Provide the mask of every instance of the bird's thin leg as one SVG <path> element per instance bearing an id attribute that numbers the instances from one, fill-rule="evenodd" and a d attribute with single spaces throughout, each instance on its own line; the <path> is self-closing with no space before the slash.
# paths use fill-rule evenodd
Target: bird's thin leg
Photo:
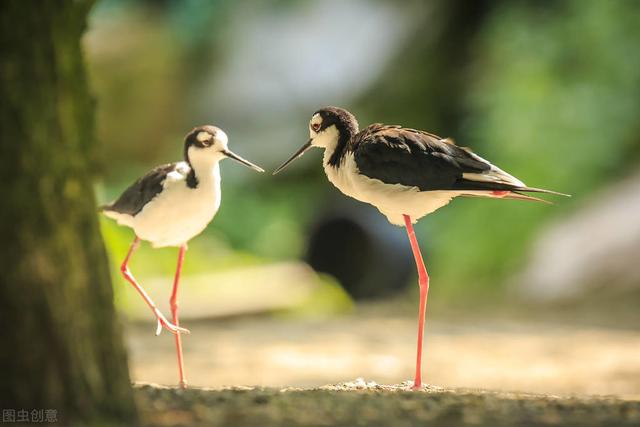
<path id="1" fill-rule="evenodd" d="M 178 309 L 178 301 L 177 297 L 180 278 L 185 254 L 187 247 L 186 243 L 180 246 L 176 271 L 174 279 L 173 288 L 170 300 L 170 304 L 172 315 L 174 325 L 179 326 Z M 179 376 L 180 380 L 179 384 L 181 388 L 186 388 L 187 385 L 183 361 L 181 334 L 179 332 L 175 334 L 175 338 L 178 362 Z"/>
<path id="2" fill-rule="evenodd" d="M 125 279 L 134 286 L 134 287 L 143 298 L 156 317 L 158 322 L 158 327 L 156 333 L 157 336 L 164 327 L 174 334 L 180 332 L 185 333 L 189 333 L 188 329 L 181 328 L 169 322 L 159 310 L 146 292 L 137 282 L 131 273 L 128 266 L 129 261 L 132 255 L 138 247 L 140 242 L 140 238 L 136 236 L 120 268 Z"/>
<path id="3" fill-rule="evenodd" d="M 411 218 L 407 215 L 403 215 L 407 232 L 411 245 L 417 268 L 419 280 L 420 301 L 419 305 L 418 326 L 417 350 L 415 375 L 413 389 L 421 388 L 422 384 L 421 371 L 421 365 L 424 331 L 425 315 L 427 300 L 429 285 L 429 278 L 420 250 L 411 221 Z"/>

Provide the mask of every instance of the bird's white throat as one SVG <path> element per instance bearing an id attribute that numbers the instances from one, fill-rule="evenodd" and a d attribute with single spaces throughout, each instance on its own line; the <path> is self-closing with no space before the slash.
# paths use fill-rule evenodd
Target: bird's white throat
<path id="1" fill-rule="evenodd" d="M 335 125 L 331 125 L 321 132 L 317 133 L 310 129 L 310 134 L 311 142 L 312 146 L 317 147 L 324 148 L 333 152 L 337 145 L 340 135 L 338 130 Z"/>
<path id="2" fill-rule="evenodd" d="M 226 156 L 220 151 L 213 149 L 190 147 L 188 151 L 188 156 L 189 162 L 198 180 L 207 180 L 213 176 L 217 170 L 219 172 L 219 162 L 225 158 Z"/>

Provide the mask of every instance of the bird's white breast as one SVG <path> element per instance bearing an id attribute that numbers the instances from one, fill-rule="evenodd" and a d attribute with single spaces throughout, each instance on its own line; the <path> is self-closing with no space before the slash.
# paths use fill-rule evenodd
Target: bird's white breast
<path id="1" fill-rule="evenodd" d="M 413 222 L 447 204 L 461 193 L 450 191 L 421 191 L 416 187 L 405 186 L 400 184 L 387 184 L 377 179 L 373 179 L 361 174 L 358 169 L 352 153 L 347 153 L 339 167 L 331 166 L 328 161 L 332 154 L 332 150 L 326 149 L 324 155 L 323 164 L 325 172 L 330 182 L 346 195 L 363 202 L 371 204 L 387 217 L 392 224 L 403 226 L 404 222 L 403 214 L 409 215 Z"/>
<path id="2" fill-rule="evenodd" d="M 202 232 L 215 215 L 219 208 L 221 200 L 220 179 L 220 171 L 217 162 L 212 169 L 210 175 L 198 176 L 198 184 L 196 188 L 188 188 L 186 180 L 186 174 L 179 170 L 169 174 L 163 184 L 163 190 L 134 217 L 132 226 L 139 237 L 150 242 L 154 247 L 173 246 L 179 246 Z"/>

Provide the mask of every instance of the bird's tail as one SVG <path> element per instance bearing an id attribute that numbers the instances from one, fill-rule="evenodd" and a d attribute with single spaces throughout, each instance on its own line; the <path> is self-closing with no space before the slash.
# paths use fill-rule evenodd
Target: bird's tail
<path id="1" fill-rule="evenodd" d="M 571 197 L 571 195 L 554 191 L 550 190 L 537 188 L 533 187 L 528 187 L 524 186 L 526 187 L 514 187 L 511 191 L 515 193 L 522 192 L 529 192 L 542 193 L 555 195 L 567 197 Z"/>
<path id="2" fill-rule="evenodd" d="M 460 180 L 454 184 L 453 189 L 466 193 L 468 192 L 473 196 L 474 194 L 479 196 L 518 199 L 524 200 L 525 196 L 530 198 L 528 200 L 538 199 L 521 193 L 540 193 L 568 197 L 572 197 L 568 194 L 562 193 L 550 190 L 502 182 L 473 181 L 471 180 Z"/>
<path id="3" fill-rule="evenodd" d="M 551 205 L 553 205 L 553 202 L 547 200 L 532 196 L 527 195 L 516 191 L 517 192 L 510 192 L 505 195 L 506 196 L 501 197 L 507 199 L 522 200 L 539 202 Z"/>
<path id="4" fill-rule="evenodd" d="M 468 197 L 476 197 L 495 198 L 530 201 L 538 202 L 553 205 L 553 202 L 526 194 L 523 193 L 528 192 L 549 194 L 567 197 L 571 197 L 570 195 L 550 190 L 521 186 L 508 186 L 501 184 L 498 189 L 494 183 L 491 189 L 485 187 L 481 190 L 476 187 L 473 190 L 463 193 L 463 196 Z"/>

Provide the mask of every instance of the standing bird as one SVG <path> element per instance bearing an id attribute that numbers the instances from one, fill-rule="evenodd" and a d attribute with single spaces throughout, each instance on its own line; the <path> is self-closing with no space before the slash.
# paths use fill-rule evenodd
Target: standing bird
<path id="1" fill-rule="evenodd" d="M 184 161 L 158 166 L 139 179 L 122 193 L 120 197 L 110 204 L 101 207 L 101 211 L 107 216 L 117 220 L 118 224 L 130 227 L 135 231 L 136 236 L 121 266 L 121 271 L 125 279 L 131 283 L 143 298 L 157 319 L 156 336 L 165 328 L 175 334 L 180 382 L 180 387 L 186 387 L 186 381 L 182 354 L 181 333 L 189 333 L 188 329 L 179 327 L 177 294 L 182 267 L 188 241 L 203 231 L 218 211 L 221 202 L 220 173 L 219 162 L 226 158 L 231 158 L 259 172 L 265 172 L 261 168 L 235 154 L 228 149 L 228 137 L 222 130 L 214 126 L 207 125 L 195 128 L 185 137 L 184 150 Z M 138 247 L 141 240 L 146 240 L 154 247 L 179 246 L 179 254 L 170 302 L 173 319 L 173 324 L 167 320 L 130 272 L 128 264 L 133 253 Z"/>
<path id="2" fill-rule="evenodd" d="M 422 387 L 421 364 L 424 320 L 429 284 L 429 278 L 412 225 L 419 219 L 447 204 L 456 196 L 467 196 L 546 201 L 520 193 L 528 192 L 563 194 L 541 189 L 528 187 L 521 181 L 465 148 L 456 146 L 451 139 L 443 139 L 433 134 L 418 130 L 393 125 L 373 124 L 360 131 L 356 117 L 346 110 L 335 107 L 324 107 L 312 115 L 309 125 L 310 140 L 272 173 L 277 173 L 312 147 L 324 148 L 323 164 L 325 172 L 330 182 L 346 195 L 374 206 L 393 224 L 406 227 L 418 271 L 420 295 L 416 365 L 414 388 Z"/>

